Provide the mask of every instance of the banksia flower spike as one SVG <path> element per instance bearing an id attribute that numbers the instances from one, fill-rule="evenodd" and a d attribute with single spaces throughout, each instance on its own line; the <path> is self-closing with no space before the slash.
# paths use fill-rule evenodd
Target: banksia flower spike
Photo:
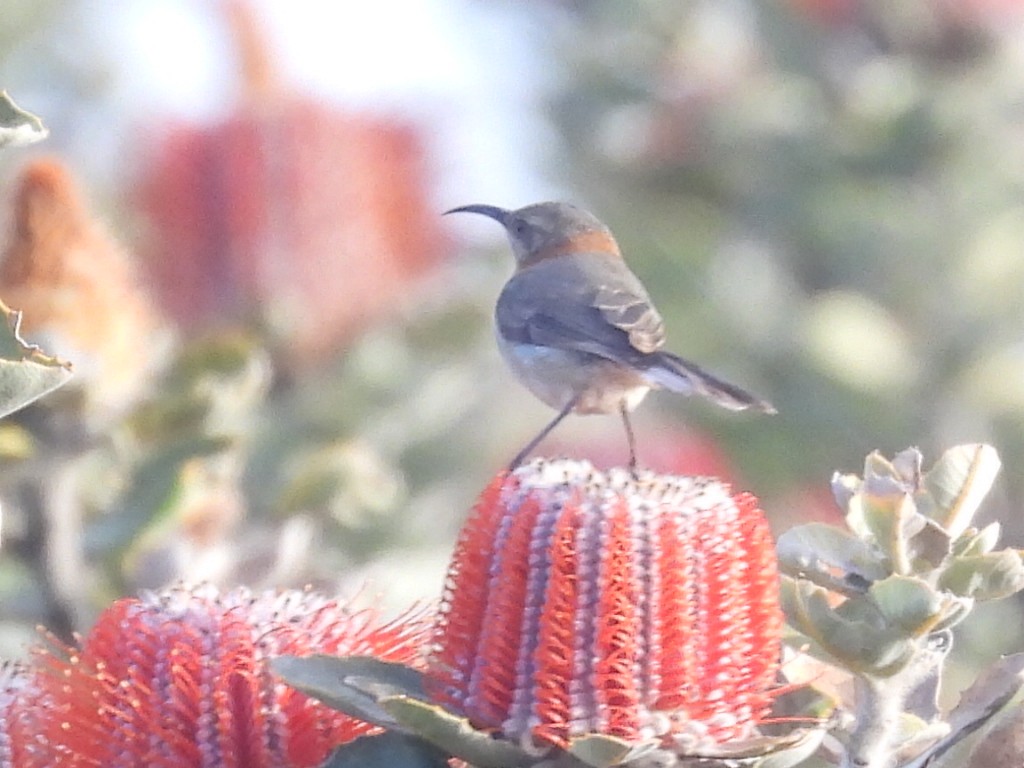
<path id="1" fill-rule="evenodd" d="M 655 738 L 664 746 L 683 753 L 752 735 L 770 707 L 780 654 L 782 623 L 772 539 L 764 516 L 752 495 L 734 496 L 726 485 L 713 479 L 647 475 L 634 478 L 623 469 L 600 473 L 583 461 L 537 462 L 500 476 L 487 488 L 463 529 L 451 565 L 433 654 L 435 696 L 477 725 L 528 745 L 568 747 L 574 738 L 598 732 L 634 743 Z"/>
<path id="2" fill-rule="evenodd" d="M 304 592 L 254 594 L 241 589 L 220 595 L 212 587 L 179 588 L 118 601 L 103 613 L 79 649 L 37 651 L 28 682 L 20 681 L 7 710 L 9 726 L 0 746 L 3 767 L 28 768 L 57 765 L 114 768 L 142 766 L 295 768 L 319 765 L 335 746 L 372 730 L 371 726 L 318 704 L 273 677 L 267 659 L 282 653 L 366 654 L 395 661 L 414 662 L 430 625 L 417 615 L 387 625 L 368 612 L 352 612 L 339 603 Z"/>
<path id="3" fill-rule="evenodd" d="M 287 343 L 282 350 L 290 364 L 308 365 L 338 351 L 371 321 L 393 314 L 402 300 L 414 294 L 416 282 L 441 262 L 446 244 L 430 194 L 432 179 L 426 143 L 418 124 L 392 115 L 344 112 L 294 92 L 280 75 L 275 53 L 252 2 L 221 3 L 239 66 L 239 103 L 218 123 L 203 125 L 175 125 L 156 138 L 157 148 L 141 180 L 139 196 L 152 231 L 147 251 L 150 273 L 165 308 L 182 326 L 192 329 L 250 317 L 255 309 Z"/>
<path id="4" fill-rule="evenodd" d="M 663 767 L 694 758 L 703 767 L 732 766 L 787 768 L 813 754 L 823 735 L 821 728 L 790 728 L 780 735 L 761 734 L 777 694 L 783 624 L 774 547 L 766 520 L 753 495 L 733 493 L 716 479 L 596 470 L 587 461 L 538 460 L 496 477 L 484 491 L 463 528 L 453 554 L 425 672 L 356 658 L 278 659 L 273 668 L 291 684 L 330 705 L 387 728 L 389 732 L 343 748 L 340 757 L 368 766 L 422 765 L 453 756 L 481 768 L 540 765 Z"/>
<path id="5" fill-rule="evenodd" d="M 13 663 L 5 663 L 0 666 L 0 765 L 4 768 L 23 764 L 18 759 L 19 752 L 31 737 L 30 732 L 26 731 L 23 713 L 17 704 L 26 687 L 28 676 L 24 667 Z"/>

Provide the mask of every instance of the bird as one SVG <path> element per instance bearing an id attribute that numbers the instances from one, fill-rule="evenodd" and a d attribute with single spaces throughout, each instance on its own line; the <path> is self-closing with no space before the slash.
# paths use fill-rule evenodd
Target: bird
<path id="1" fill-rule="evenodd" d="M 509 470 L 516 468 L 570 414 L 621 414 L 629 449 L 629 469 L 637 473 L 636 441 L 629 415 L 652 389 L 664 389 L 687 395 L 699 395 L 726 409 L 776 413 L 775 408 L 768 402 L 664 349 L 666 338 L 664 322 L 640 279 L 630 270 L 610 229 L 590 212 L 567 202 L 542 202 L 512 210 L 485 204 L 463 205 L 443 214 L 474 213 L 493 219 L 503 226 L 515 258 L 515 272 L 500 292 L 495 309 L 495 333 L 501 356 L 519 381 L 538 398 L 558 413 L 510 462 Z"/>

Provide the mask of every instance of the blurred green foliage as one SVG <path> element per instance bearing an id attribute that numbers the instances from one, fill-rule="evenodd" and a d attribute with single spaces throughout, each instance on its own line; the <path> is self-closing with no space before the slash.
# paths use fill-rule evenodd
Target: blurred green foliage
<path id="1" fill-rule="evenodd" d="M 961 442 L 997 445 L 1007 469 L 984 516 L 999 516 L 1008 542 L 1020 541 L 1024 451 L 1024 257 L 1024 157 L 1024 64 L 1017 21 L 979 3 L 900 2 L 601 0 L 536 3 L 527 6 L 548 46 L 548 115 L 556 131 L 542 170 L 608 223 L 666 319 L 671 349 L 774 401 L 778 417 L 734 415 L 666 396 L 654 396 L 637 417 L 639 448 L 692 439 L 731 458 L 736 481 L 759 495 L 781 529 L 806 516 L 838 519 L 826 485 L 833 470 L 851 470 L 867 452 L 918 444 L 928 456 Z M 491 306 L 512 265 L 503 249 L 455 258 L 389 314 L 365 328 L 334 358 L 296 367 L 266 318 L 234 328 L 184 333 L 139 401 L 99 425 L 75 424 L 74 404 L 64 399 L 32 409 L 0 434 L 6 464 L 0 478 L 5 542 L 0 562 L 0 651 L 12 653 L 53 602 L 34 567 L 45 559 L 34 517 L 44 509 L 75 554 L 66 628 L 81 627 L 114 595 L 181 577 L 284 586 L 304 583 L 385 593 L 393 604 L 438 595 L 450 542 L 477 490 L 551 416 L 500 366 L 489 328 Z M 6 62 L 23 73 L 26 45 L 54 46 L 57 10 L 76 5 L 16 3 L 0 45 L 0 86 Z M 615 464 L 625 460 L 625 443 L 615 418 L 571 419 L 544 451 L 591 452 Z M 97 121 L 109 63 L 84 62 L 79 70 L 53 63 L 43 71 L 61 82 L 52 89 Z M 129 242 L 139 226 L 128 178 L 105 205 Z M 52 125 L 51 149 L 75 146 L 59 129 L 83 123 L 66 117 Z M 967 645 L 1000 642 L 981 630 Z M 534 200 L 464 200 L 512 206 Z M 654 467 L 686 472 L 685 462 Z M 6 157 L 4 182 L 15 173 Z"/>
<path id="2" fill-rule="evenodd" d="M 781 413 L 770 425 L 720 425 L 718 415 L 688 408 L 686 418 L 701 419 L 726 441 L 760 491 L 817 482 L 863 453 L 915 443 L 932 452 L 966 440 L 993 440 L 1012 467 L 1024 460 L 1024 349 L 1021 345 L 1024 281 L 1021 148 L 1023 63 L 1018 53 L 1020 26 L 1011 9 L 913 0 L 896 3 L 794 2 L 598 2 L 575 5 L 564 15 L 552 50 L 562 66 L 551 109 L 563 138 L 558 172 L 569 172 L 583 197 L 608 220 L 662 307 L 675 349 L 733 374 L 771 397 Z M 1017 509 L 1023 491 L 1018 473 L 1009 473 L 1007 509 Z"/>

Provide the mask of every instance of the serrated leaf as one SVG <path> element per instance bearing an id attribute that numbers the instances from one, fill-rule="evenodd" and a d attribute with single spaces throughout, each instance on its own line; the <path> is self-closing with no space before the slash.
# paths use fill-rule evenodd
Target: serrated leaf
<path id="1" fill-rule="evenodd" d="M 338 748 L 320 768 L 448 768 L 448 757 L 434 746 L 417 737 L 395 732 L 386 732 L 381 734 L 360 737 Z"/>
<path id="2" fill-rule="evenodd" d="M 510 741 L 493 738 L 487 733 L 474 728 L 466 718 L 448 712 L 440 707 L 419 699 L 405 696 L 382 698 L 379 703 L 381 708 L 408 733 L 413 733 L 435 745 L 449 754 L 462 759 L 478 768 L 515 768 L 536 763 L 539 756 L 529 754 Z"/>
<path id="3" fill-rule="evenodd" d="M 332 708 L 356 718 L 387 728 L 395 728 L 408 732 L 380 703 L 382 698 L 402 693 L 424 698 L 422 673 L 407 666 L 370 657 L 358 656 L 343 657 L 323 655 L 313 655 L 304 657 L 282 656 L 271 660 L 271 670 L 292 687 Z"/>
<path id="4" fill-rule="evenodd" d="M 955 447 L 946 451 L 924 477 L 923 485 L 935 502 L 934 520 L 955 539 L 970 526 L 974 516 L 990 489 L 1001 467 L 1001 463 L 995 448 L 984 444 L 970 444 Z"/>
<path id="5" fill-rule="evenodd" d="M 980 601 L 1004 598 L 1024 589 L 1024 566 L 1020 554 L 1013 550 L 1002 550 L 998 552 L 956 558 L 944 569 L 938 581 L 938 587 L 960 596 L 973 598 Z"/>
<path id="6" fill-rule="evenodd" d="M 873 549 L 855 536 L 837 527 L 821 523 L 811 523 L 788 530 L 779 537 L 777 545 L 780 566 L 785 573 L 806 578 L 830 589 L 835 584 L 838 570 L 838 579 L 849 573 L 868 583 L 885 578 L 889 573 Z"/>
<path id="7" fill-rule="evenodd" d="M 613 736 L 602 734 L 589 734 L 571 740 L 567 752 L 591 768 L 608 768 L 625 764 L 649 754 L 658 748 L 658 742 L 654 741 L 639 744 L 635 744 Z"/>
<path id="8" fill-rule="evenodd" d="M 942 597 L 931 585 L 920 579 L 898 575 L 894 575 L 872 585 L 870 593 L 882 614 L 887 620 L 909 636 L 916 637 L 927 633 L 942 616 L 944 604 Z"/>
<path id="9" fill-rule="evenodd" d="M 4 318 L 0 325 L 0 418 L 23 407 L 67 382 L 72 377 L 70 364 L 45 354 L 36 346 L 28 344 L 19 336 L 21 313 L 10 309 L 0 301 L 0 314 Z"/>
<path id="10" fill-rule="evenodd" d="M 11 146 L 24 146 L 41 140 L 47 136 L 48 132 L 39 117 L 18 107 L 9 96 L 6 91 L 0 91 L 0 149 Z"/>

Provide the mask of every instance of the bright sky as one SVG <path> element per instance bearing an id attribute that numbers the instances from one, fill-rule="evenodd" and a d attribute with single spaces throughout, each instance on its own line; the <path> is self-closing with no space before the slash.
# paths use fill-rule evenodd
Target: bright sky
<path id="1" fill-rule="evenodd" d="M 547 128 L 539 112 L 544 80 L 544 57 L 536 23 L 526 18 L 518 4 L 469 0 L 335 0 L 255 0 L 280 56 L 280 66 L 300 89 L 323 95 L 343 107 L 402 112 L 425 123 L 434 152 L 441 205 L 480 201 L 513 207 L 560 194 L 558 189 L 542 181 L 536 167 L 544 147 Z M 213 0 L 79 0 L 80 22 L 92 45 L 101 46 L 115 67 L 118 101 L 131 122 L 162 115 L 190 115 L 197 119 L 215 117 L 231 99 L 233 71 L 226 34 Z"/>

